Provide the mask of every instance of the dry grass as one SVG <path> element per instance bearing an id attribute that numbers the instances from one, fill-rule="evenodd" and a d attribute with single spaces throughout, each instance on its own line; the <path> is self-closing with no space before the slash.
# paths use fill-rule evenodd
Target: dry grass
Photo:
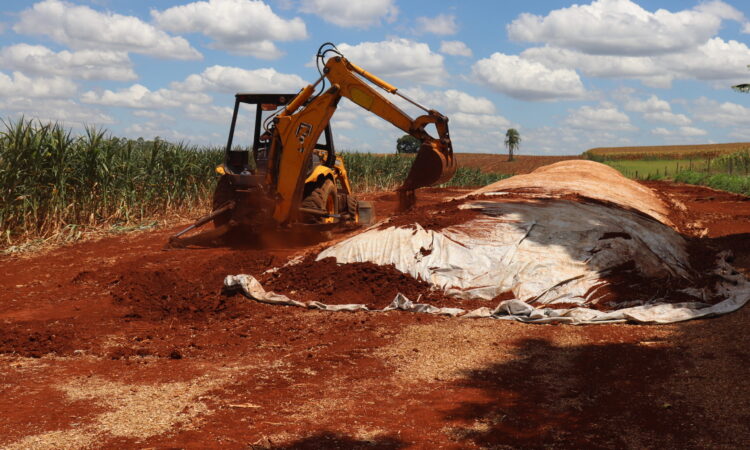
<path id="1" fill-rule="evenodd" d="M 394 367 L 397 377 L 406 382 L 426 382 L 438 380 L 448 380 L 461 377 L 466 371 L 509 360 L 514 357 L 507 333 L 511 331 L 509 324 L 479 320 L 466 319 L 422 325 L 415 325 L 405 328 L 392 343 L 378 350 L 376 356 L 383 358 L 388 365 Z"/>
<path id="2" fill-rule="evenodd" d="M 62 431 L 53 431 L 30 436 L 3 448 L 6 450 L 57 450 L 80 449 L 93 448 L 96 441 L 95 436 L 85 430 L 66 430 Z"/>
<path id="3" fill-rule="evenodd" d="M 197 398 L 224 384 L 224 380 L 204 376 L 187 382 L 179 382 L 150 385 L 136 385 L 114 382 L 99 378 L 88 378 L 63 386 L 64 391 L 70 399 L 75 401 L 86 400 L 102 405 L 110 410 L 95 418 L 92 432 L 99 434 L 106 434 L 118 437 L 143 439 L 164 433 L 177 426 L 188 426 L 198 415 L 208 413 L 208 407 Z"/>
<path id="4" fill-rule="evenodd" d="M 189 381 L 151 384 L 129 384 L 98 377 L 81 377 L 59 387 L 71 402 L 90 402 L 97 407 L 107 410 L 96 416 L 87 424 L 76 429 L 51 431 L 29 436 L 6 447 L 12 449 L 26 449 L 89 448 L 110 437 L 128 438 L 139 441 L 179 429 L 190 429 L 200 424 L 200 417 L 212 413 L 205 401 L 210 399 L 209 392 L 220 388 L 233 381 L 237 375 L 255 366 L 226 367 L 220 371 L 198 377 Z"/>

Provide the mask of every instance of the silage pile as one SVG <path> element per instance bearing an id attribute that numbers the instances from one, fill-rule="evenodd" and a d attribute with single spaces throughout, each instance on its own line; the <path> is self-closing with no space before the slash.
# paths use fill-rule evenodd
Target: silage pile
<path id="1" fill-rule="evenodd" d="M 366 263 L 389 267 L 429 284 L 434 289 L 450 297 L 486 300 L 488 305 L 471 310 L 426 303 L 413 303 L 401 294 L 384 310 L 397 309 L 472 317 L 489 317 L 534 322 L 594 323 L 628 321 L 647 323 L 666 323 L 726 313 L 741 307 L 750 297 L 750 283 L 727 264 L 726 255 L 709 255 L 716 262 L 710 270 L 697 271 L 684 238 L 671 227 L 669 207 L 648 188 L 625 178 L 612 168 L 590 161 L 564 161 L 498 182 L 444 204 L 395 217 L 321 252 L 316 259 L 334 258 L 339 264 Z M 333 310 L 368 309 L 363 305 L 326 305 L 324 297 L 317 301 L 298 302 L 280 294 L 266 293 L 257 281 L 246 276 L 229 277 L 226 284 L 241 286 L 249 296 L 264 301 Z"/>

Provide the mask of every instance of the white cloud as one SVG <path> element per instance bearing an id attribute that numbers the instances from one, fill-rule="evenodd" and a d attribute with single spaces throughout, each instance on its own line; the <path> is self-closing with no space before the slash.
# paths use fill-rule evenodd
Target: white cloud
<path id="1" fill-rule="evenodd" d="M 659 98 L 655 95 L 651 95 L 647 100 L 629 99 L 625 105 L 625 109 L 629 111 L 640 112 L 644 113 L 649 112 L 658 112 L 671 111 L 671 107 L 669 103 Z"/>
<path id="2" fill-rule="evenodd" d="M 750 48 L 744 43 L 732 40 L 726 41 L 718 37 L 709 40 L 704 44 L 695 49 L 681 54 L 667 55 L 659 61 L 661 70 L 672 70 L 676 73 L 675 78 L 688 79 L 696 79 L 706 81 L 743 79 L 747 73 L 747 65 L 750 60 Z"/>
<path id="3" fill-rule="evenodd" d="M 136 117 L 146 118 L 159 121 L 166 122 L 172 122 L 176 119 L 174 117 L 166 113 L 148 110 L 133 110 L 132 115 Z"/>
<path id="4" fill-rule="evenodd" d="M 569 114 L 563 122 L 564 125 L 577 129 L 586 130 L 611 131 L 632 131 L 636 129 L 630 122 L 629 117 L 612 105 L 604 103 L 598 107 L 594 107 L 586 105 L 573 110 L 569 110 Z"/>
<path id="5" fill-rule="evenodd" d="M 437 110 L 444 114 L 456 112 L 460 112 L 472 114 L 491 114 L 495 113 L 495 105 L 488 99 L 484 97 L 476 97 L 464 92 L 455 89 L 441 90 L 434 90 L 428 91 L 421 88 L 403 89 L 404 94 L 428 108 Z"/>
<path id="6" fill-rule="evenodd" d="M 661 70 L 657 61 L 649 57 L 606 56 L 596 55 L 590 55 L 575 51 L 546 46 L 527 49 L 521 53 L 521 57 L 528 60 L 542 63 L 551 68 L 577 70 L 586 76 L 608 78 L 632 78 L 641 80 L 645 84 L 652 87 L 668 87 L 674 78 L 672 70 L 665 71 Z"/>
<path id="7" fill-rule="evenodd" d="M 453 89 L 441 90 L 416 87 L 401 90 L 404 94 L 428 108 L 437 110 L 449 117 L 449 126 L 455 151 L 485 152 L 495 150 L 493 143 L 502 138 L 506 128 L 518 126 L 496 112 L 495 106 L 490 100 Z M 342 143 L 341 136 L 337 130 L 357 130 L 352 137 L 348 137 L 344 145 L 361 151 L 369 149 L 374 151 L 391 152 L 395 150 L 395 140 L 405 133 L 389 123 L 348 101 L 342 101 L 333 117 L 333 127 L 337 142 Z M 413 117 L 424 113 L 397 97 L 389 97 L 395 104 Z M 432 134 L 434 130 L 428 128 L 428 132 Z"/>
<path id="8" fill-rule="evenodd" d="M 745 142 L 750 141 L 750 129 L 746 128 L 737 128 L 728 134 L 729 137 L 736 140 Z"/>
<path id="9" fill-rule="evenodd" d="M 142 137 L 149 140 L 157 137 L 172 142 L 185 142 L 194 145 L 204 145 L 210 143 L 206 136 L 186 133 L 177 130 L 172 126 L 165 126 L 158 122 L 150 121 L 143 123 L 135 123 L 125 128 L 124 132 L 125 136 L 132 138 L 137 138 Z"/>
<path id="10" fill-rule="evenodd" d="M 152 10 L 151 15 L 162 28 L 177 33 L 190 33 L 199 32 L 213 39 L 211 47 L 245 55 L 268 59 L 278 58 L 283 54 L 272 41 L 288 41 L 308 38 L 305 23 L 299 18 L 287 20 L 280 17 L 272 11 L 271 7 L 261 1 L 239 0 L 208 0 L 177 6 L 161 11 Z"/>
<path id="11" fill-rule="evenodd" d="M 473 52 L 464 42 L 460 41 L 441 41 L 441 46 L 439 51 L 442 53 L 455 56 L 464 56 L 469 57 L 473 56 Z"/>
<path id="12" fill-rule="evenodd" d="M 726 102 L 720 103 L 716 101 L 705 97 L 701 97 L 693 102 L 692 111 L 694 118 L 698 120 L 715 124 L 720 127 L 739 126 L 746 126 L 750 125 L 750 108 L 731 102 Z"/>
<path id="13" fill-rule="evenodd" d="M 723 19 L 742 20 L 741 14 L 729 5 L 716 1 L 702 5 L 694 9 L 671 12 L 664 9 L 650 12 L 630 0 L 598 0 L 586 5 L 576 5 L 552 11 L 544 17 L 526 13 L 522 14 L 507 27 L 510 39 L 532 42 L 544 42 L 555 47 L 571 49 L 594 55 L 620 55 L 643 56 L 680 52 L 699 46 L 717 33 Z"/>
<path id="14" fill-rule="evenodd" d="M 450 115 L 451 134 L 455 134 L 460 129 L 467 129 L 478 130 L 483 129 L 489 131 L 508 128 L 514 125 L 506 118 L 500 115 L 486 114 L 472 114 L 464 112 L 457 112 Z"/>
<path id="15" fill-rule="evenodd" d="M 688 125 L 692 123 L 692 122 L 688 117 L 683 114 L 676 114 L 672 112 L 664 111 L 660 111 L 656 112 L 650 112 L 643 115 L 644 119 L 653 122 L 660 122 L 667 123 L 675 125 Z"/>
<path id="16" fill-rule="evenodd" d="M 693 122 L 683 114 L 677 114 L 672 112 L 670 104 L 654 95 L 645 100 L 629 99 L 624 106 L 626 110 L 643 113 L 644 120 L 668 123 L 675 125 L 688 125 Z"/>
<path id="17" fill-rule="evenodd" d="M 416 20 L 417 28 L 417 32 L 424 33 L 428 33 L 440 35 L 452 35 L 457 33 L 458 27 L 455 16 L 451 14 L 440 14 L 434 17 L 418 17 Z"/>
<path id="18" fill-rule="evenodd" d="M 340 119 L 341 118 L 334 117 L 332 121 L 332 126 L 333 130 L 339 130 L 354 129 L 357 127 L 356 126 L 352 121 Z"/>
<path id="19" fill-rule="evenodd" d="M 355 45 L 351 45 L 344 43 L 338 45 L 338 49 L 351 61 L 368 71 L 387 81 L 391 78 L 399 78 L 414 83 L 425 83 L 435 85 L 443 85 L 447 81 L 448 75 L 445 69 L 443 56 L 432 52 L 427 44 L 400 38 L 396 38 L 385 41 L 377 42 L 365 42 Z"/>
<path id="20" fill-rule="evenodd" d="M 203 56 L 183 38 L 171 36 L 134 16 L 98 12 L 86 6 L 82 6 L 56 0 L 44 0 L 21 12 L 19 21 L 12 29 L 19 34 L 47 35 L 57 42 L 67 45 L 75 49 L 93 49 L 130 52 L 145 54 L 161 58 L 190 60 L 199 59 Z"/>
<path id="21" fill-rule="evenodd" d="M 747 63 L 750 59 L 750 49 L 746 44 L 731 40 L 727 41 L 716 37 L 695 48 L 672 54 L 662 55 L 657 57 L 611 56 L 591 55 L 580 52 L 547 46 L 528 49 L 521 53 L 521 58 L 543 63 L 552 68 L 562 68 L 578 70 L 586 76 L 609 78 L 627 78 L 638 79 L 649 87 L 668 88 L 675 79 L 694 79 L 706 81 L 729 81 L 740 80 L 747 75 Z"/>
<path id="22" fill-rule="evenodd" d="M 206 91 L 229 93 L 233 94 L 239 92 L 267 92 L 296 93 L 308 83 L 297 75 L 280 73 L 271 68 L 265 68 L 250 70 L 233 67 L 215 65 L 207 68 L 202 73 L 189 75 L 184 81 L 171 84 L 172 89 L 197 92 Z"/>
<path id="23" fill-rule="evenodd" d="M 247 70 L 234 67 L 211 66 L 199 74 L 190 75 L 183 81 L 170 83 L 170 88 L 164 88 L 152 91 L 139 83 L 120 90 L 89 91 L 82 94 L 81 101 L 85 103 L 144 110 L 153 109 L 176 108 L 188 118 L 203 123 L 229 124 L 232 114 L 232 107 L 212 105 L 212 99 L 206 92 L 234 93 L 243 91 L 270 92 L 297 92 L 305 83 L 299 76 L 280 73 L 272 69 Z M 124 130 L 127 135 L 152 137 L 157 135 L 170 140 L 185 140 L 206 143 L 206 137 L 183 133 L 160 125 L 167 120 L 163 113 L 151 111 L 135 111 L 135 116 L 153 119 L 158 125 L 147 123 L 133 124 Z M 243 110 L 241 114 L 245 115 L 248 111 Z"/>
<path id="24" fill-rule="evenodd" d="M 0 110 L 4 110 L 4 115 L 12 117 L 19 117 L 23 115 L 29 118 L 37 119 L 43 122 L 58 122 L 64 125 L 94 125 L 98 126 L 116 123 L 112 117 L 100 111 L 90 107 L 85 107 L 70 99 L 45 98 L 44 103 L 29 97 L 13 97 L 9 98 L 0 98 Z"/>
<path id="25" fill-rule="evenodd" d="M 105 90 L 101 92 L 89 91 L 82 94 L 81 99 L 84 103 L 132 108 L 153 109 L 160 108 L 183 107 L 188 104 L 195 103 L 209 103 L 212 99 L 204 94 L 193 92 L 186 92 L 179 90 L 160 89 L 155 91 L 150 90 L 144 86 L 139 84 L 135 84 L 127 88 L 116 91 L 109 90 Z"/>
<path id="26" fill-rule="evenodd" d="M 562 155 L 579 154 L 588 149 L 596 147 L 633 145 L 632 139 L 618 131 L 591 129 L 586 129 L 584 133 L 577 128 L 561 126 L 545 126 L 520 132 L 524 140 L 526 149 L 533 149 L 534 154 Z"/>
<path id="27" fill-rule="evenodd" d="M 398 9 L 395 5 L 394 0 L 368 0 L 364 2 L 348 0 L 300 0 L 300 11 L 317 15 L 327 22 L 343 27 L 367 28 L 374 25 L 380 24 L 382 20 L 393 23 L 398 13 Z"/>
<path id="28" fill-rule="evenodd" d="M 380 117 L 372 115 L 368 115 L 370 116 L 365 117 L 365 122 L 370 126 L 379 130 L 389 132 L 393 132 L 395 129 L 392 124 L 391 124 Z"/>
<path id="29" fill-rule="evenodd" d="M 744 14 L 732 6 L 722 1 L 716 0 L 713 1 L 701 3 L 694 8 L 697 11 L 706 13 L 724 19 L 736 21 L 742 23 L 746 21 Z"/>
<path id="30" fill-rule="evenodd" d="M 521 131 L 522 142 L 525 148 L 531 148 L 537 153 L 550 155 L 573 154 L 579 154 L 587 148 L 594 146 L 589 142 L 584 143 L 583 140 L 589 138 L 593 135 L 589 133 L 581 133 L 568 127 L 559 127 L 546 126 L 532 129 L 525 132 Z"/>
<path id="31" fill-rule="evenodd" d="M 519 56 L 500 53 L 494 53 L 491 57 L 479 60 L 472 67 L 473 76 L 480 82 L 493 89 L 515 98 L 525 100 L 553 100 L 582 98 L 586 92 L 578 75 L 574 70 L 566 69 L 552 69 L 539 62 L 530 61 Z"/>
<path id="32" fill-rule="evenodd" d="M 187 116 L 202 122 L 211 122 L 221 124 L 229 124 L 233 114 L 233 108 L 206 104 L 191 104 L 185 105 L 184 110 Z"/>
<path id="33" fill-rule="evenodd" d="M 21 70 L 27 73 L 42 75 L 55 75 L 73 78 L 124 81 L 129 81 L 137 78 L 127 53 L 102 50 L 63 51 L 56 53 L 44 46 L 24 44 L 18 44 L 0 49 L 0 66 Z"/>
<path id="34" fill-rule="evenodd" d="M 706 130 L 701 129 L 694 127 L 687 126 L 683 126 L 675 130 L 669 130 L 665 128 L 661 127 L 651 130 L 651 133 L 656 135 L 668 137 L 687 137 L 704 136 L 708 134 Z"/>
<path id="35" fill-rule="evenodd" d="M 0 72 L 0 98 L 4 97 L 33 98 L 64 98 L 72 96 L 76 91 L 76 86 L 71 80 L 61 77 L 42 77 L 32 78 L 27 76 L 20 72 L 16 71 L 10 76 Z"/>

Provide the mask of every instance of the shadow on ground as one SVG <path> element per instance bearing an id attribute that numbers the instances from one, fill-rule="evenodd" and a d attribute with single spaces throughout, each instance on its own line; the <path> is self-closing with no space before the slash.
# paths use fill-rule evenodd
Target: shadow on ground
<path id="1" fill-rule="evenodd" d="M 746 350 L 749 340 L 744 326 L 750 317 L 746 309 L 729 316 L 674 325 L 675 332 L 667 337 L 645 337 L 635 342 L 561 346 L 542 339 L 518 340 L 514 360 L 467 372 L 458 383 L 459 388 L 479 389 L 486 401 L 465 402 L 445 413 L 445 421 L 462 424 L 451 429 L 454 441 L 483 447 L 508 446 L 524 448 L 551 447 L 574 448 L 702 448 L 708 446 L 739 448 L 750 439 L 750 433 L 745 425 L 750 419 L 750 390 L 745 382 L 750 359 Z M 603 333 L 614 332 L 614 327 L 601 326 Z"/>
<path id="2" fill-rule="evenodd" d="M 308 449 L 312 450 L 325 449 L 367 449 L 382 450 L 399 449 L 407 447 L 406 443 L 397 437 L 391 435 L 374 437 L 370 439 L 366 439 L 358 438 L 328 431 L 323 431 L 315 434 L 287 444 L 282 446 L 274 446 L 269 448 L 276 450 L 301 450 Z M 261 447 L 265 449 L 270 447 Z"/>

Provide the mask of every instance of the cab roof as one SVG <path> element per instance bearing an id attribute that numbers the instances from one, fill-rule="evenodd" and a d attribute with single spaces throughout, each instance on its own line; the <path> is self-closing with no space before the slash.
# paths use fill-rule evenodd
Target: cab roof
<path id="1" fill-rule="evenodd" d="M 250 104 L 269 104 L 284 105 L 291 101 L 298 94 L 294 93 L 237 93 L 235 96 L 238 102 Z"/>

